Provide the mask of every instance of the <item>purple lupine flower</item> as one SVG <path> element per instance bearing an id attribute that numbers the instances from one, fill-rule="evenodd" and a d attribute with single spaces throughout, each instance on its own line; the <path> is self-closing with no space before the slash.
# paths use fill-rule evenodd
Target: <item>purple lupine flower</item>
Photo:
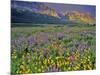
<path id="1" fill-rule="evenodd" d="M 16 39 L 13 39 L 11 43 L 12 43 L 17 51 L 19 50 L 23 50 L 24 47 L 26 43 L 27 44 L 26 38 L 24 37 L 20 37 Z"/>
<path id="2" fill-rule="evenodd" d="M 61 40 L 65 37 L 65 34 L 63 33 L 57 33 L 57 37 L 60 41 Z"/>
<path id="3" fill-rule="evenodd" d="M 78 50 L 84 51 L 82 50 L 87 49 L 87 44 L 79 44 L 78 46 Z"/>
<path id="4" fill-rule="evenodd" d="M 48 38 L 48 34 L 46 33 L 40 32 L 42 33 L 37 33 L 35 36 L 36 41 L 38 44 L 42 44 L 47 43 L 49 42 Z"/>
<path id="5" fill-rule="evenodd" d="M 36 42 L 36 38 L 35 40 L 34 36 L 30 36 L 27 38 L 28 44 L 28 45 L 32 47 Z"/>

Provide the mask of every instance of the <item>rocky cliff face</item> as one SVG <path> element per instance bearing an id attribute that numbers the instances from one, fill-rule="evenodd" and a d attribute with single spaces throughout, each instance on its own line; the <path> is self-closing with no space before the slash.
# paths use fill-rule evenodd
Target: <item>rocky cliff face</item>
<path id="1" fill-rule="evenodd" d="M 26 2 L 22 1 L 24 2 L 18 1 L 12 1 L 12 8 L 15 8 L 20 9 L 24 11 L 29 11 L 37 13 L 46 15 L 51 16 L 58 18 L 59 18 L 59 15 L 58 14 L 54 9 L 47 6 L 43 3 L 39 3 L 35 2 L 31 3 L 33 2 Z"/>
<path id="2" fill-rule="evenodd" d="M 77 11 L 71 11 L 73 12 L 68 12 L 66 15 L 70 21 L 73 21 L 86 23 L 91 24 L 95 24 L 95 18 L 90 15 L 92 14 L 88 13 L 85 13 Z"/>
<path id="3" fill-rule="evenodd" d="M 60 18 L 57 12 L 53 9 L 49 9 L 45 10 L 39 13 L 43 14 L 55 17 Z"/>

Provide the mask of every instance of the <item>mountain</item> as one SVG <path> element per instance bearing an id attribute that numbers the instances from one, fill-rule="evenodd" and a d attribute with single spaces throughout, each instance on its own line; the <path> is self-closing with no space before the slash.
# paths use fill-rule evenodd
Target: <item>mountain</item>
<path id="1" fill-rule="evenodd" d="M 56 23 L 60 24 L 58 23 L 64 23 L 60 18 L 57 12 L 53 9 L 45 5 L 44 4 L 44 3 L 30 2 L 28 2 L 24 1 L 26 2 L 22 1 L 11 1 L 11 22 L 14 23 L 54 23 L 52 24 Z"/>
<path id="2" fill-rule="evenodd" d="M 14 23 L 29 23 L 42 24 L 54 24 L 57 23 L 55 24 L 59 23 L 58 24 L 63 22 L 58 18 L 47 15 L 42 14 L 33 12 L 30 12 L 25 10 L 25 11 L 13 8 L 10 10 L 12 10 L 11 15 L 12 15 L 11 18 L 11 22 Z"/>
<path id="3" fill-rule="evenodd" d="M 91 24 L 95 24 L 95 18 L 91 16 L 91 14 L 89 13 L 77 11 L 68 11 L 61 13 L 62 11 L 61 12 L 57 12 L 52 6 L 52 8 L 48 6 L 44 3 L 36 2 L 21 1 L 17 1 L 13 0 L 11 2 L 11 22 L 14 23 L 36 23 L 36 24 L 38 23 L 47 24 L 45 23 L 50 24 L 64 24 L 68 23 L 66 24 L 71 23 L 82 23 Z"/>
<path id="4" fill-rule="evenodd" d="M 57 12 L 53 9 L 47 6 L 43 3 L 32 2 L 20 1 L 12 1 L 12 3 L 11 8 L 15 8 L 23 10 L 23 11 L 28 10 L 28 11 L 37 13 L 51 16 L 59 18 L 59 16 Z"/>
<path id="5" fill-rule="evenodd" d="M 67 18 L 68 16 L 68 18 L 70 21 L 74 21 L 84 23 L 91 24 L 95 24 L 95 18 L 93 16 L 92 17 L 90 13 L 85 13 L 77 11 L 70 11 L 72 12 L 67 12 L 69 13 L 65 14 Z"/>

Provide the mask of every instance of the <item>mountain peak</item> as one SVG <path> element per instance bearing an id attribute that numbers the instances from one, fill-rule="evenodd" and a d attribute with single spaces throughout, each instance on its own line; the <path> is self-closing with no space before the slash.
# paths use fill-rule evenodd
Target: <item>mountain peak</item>
<path id="1" fill-rule="evenodd" d="M 69 20 L 74 21 L 86 23 L 91 24 L 95 24 L 95 18 L 89 13 L 87 12 L 83 13 L 85 12 L 76 11 L 73 11 L 69 12 L 65 15 L 68 16 Z"/>

